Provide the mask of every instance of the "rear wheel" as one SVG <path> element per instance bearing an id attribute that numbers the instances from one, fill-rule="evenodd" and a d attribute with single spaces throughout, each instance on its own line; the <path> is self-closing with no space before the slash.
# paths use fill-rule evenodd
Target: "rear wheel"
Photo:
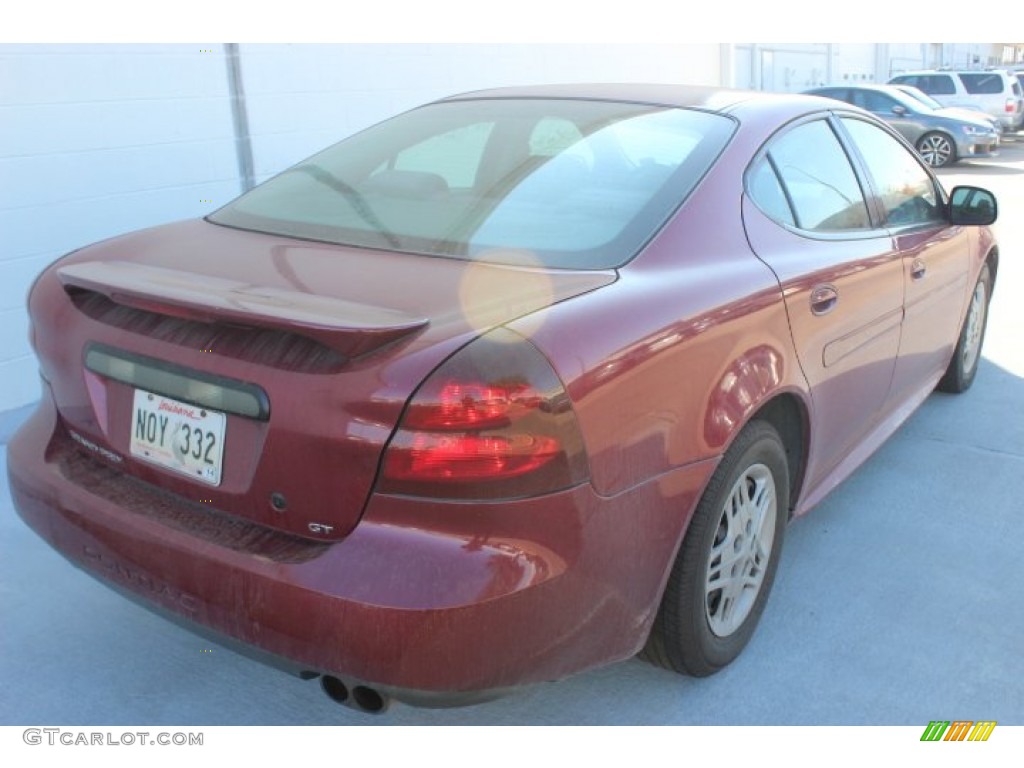
<path id="1" fill-rule="evenodd" d="M 950 137 L 941 133 L 934 132 L 926 134 L 918 140 L 916 147 L 920 155 L 928 165 L 935 168 L 947 166 L 955 162 L 957 158 L 955 145 Z"/>
<path id="2" fill-rule="evenodd" d="M 752 636 L 774 580 L 788 514 L 789 486 L 785 449 L 777 431 L 766 422 L 754 421 L 741 432 L 716 470 L 696 510 L 676 560 L 644 655 L 648 660 L 675 671 L 696 676 L 708 676 L 737 658 Z"/>
<path id="3" fill-rule="evenodd" d="M 992 283 L 990 270 L 986 263 L 979 275 L 953 356 L 946 371 L 937 388 L 942 392 L 959 393 L 966 391 L 972 384 L 978 370 L 987 321 L 988 305 L 990 299 Z"/>

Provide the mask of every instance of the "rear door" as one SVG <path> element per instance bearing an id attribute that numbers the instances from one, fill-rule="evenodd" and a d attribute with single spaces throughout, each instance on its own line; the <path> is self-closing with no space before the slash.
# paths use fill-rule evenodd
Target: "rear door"
<path id="1" fill-rule="evenodd" d="M 888 232 L 875 224 L 851 161 L 827 116 L 801 123 L 772 139 L 748 171 L 743 217 L 750 244 L 757 256 L 775 271 L 782 287 L 799 362 L 811 388 L 815 414 L 812 423 L 812 458 L 807 469 L 809 484 L 814 484 L 836 466 L 877 421 L 888 395 L 899 344 L 903 297 L 902 265 Z"/>
<path id="2" fill-rule="evenodd" d="M 965 228 L 951 226 L 946 217 L 943 194 L 934 178 L 911 152 L 882 129 L 854 116 L 843 116 L 840 121 L 863 158 L 880 208 L 902 262 L 905 288 L 905 311 L 901 343 L 890 400 L 895 405 L 903 402 L 925 387 L 929 388 L 945 369 L 958 335 L 961 313 L 967 299 L 969 263 L 969 237 Z"/>

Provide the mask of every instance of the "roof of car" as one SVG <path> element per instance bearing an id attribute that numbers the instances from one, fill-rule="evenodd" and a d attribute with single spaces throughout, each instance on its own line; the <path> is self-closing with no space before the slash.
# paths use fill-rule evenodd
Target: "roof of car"
<path id="1" fill-rule="evenodd" d="M 943 68 L 939 69 L 930 69 L 910 70 L 899 72 L 893 75 L 892 79 L 905 76 L 929 75 L 974 74 L 1001 74 L 1008 75 L 1009 71 L 1005 68 L 990 68 L 986 69 L 970 68 Z"/>
<path id="2" fill-rule="evenodd" d="M 822 91 L 847 89 L 854 90 L 864 90 L 875 91 L 885 93 L 905 93 L 904 88 L 913 86 L 900 85 L 878 84 L 865 84 L 838 84 L 818 87 L 805 92 L 812 94 Z"/>
<path id="3" fill-rule="evenodd" d="M 732 112 L 742 104 L 772 104 L 779 107 L 791 102 L 793 106 L 821 107 L 808 101 L 809 97 L 796 94 L 768 93 L 708 86 L 628 83 L 590 83 L 580 84 L 535 85 L 499 88 L 468 92 L 454 95 L 441 100 L 446 101 L 473 99 L 517 99 L 548 98 L 602 100 L 655 104 L 674 107 L 687 107 L 725 113 Z"/>

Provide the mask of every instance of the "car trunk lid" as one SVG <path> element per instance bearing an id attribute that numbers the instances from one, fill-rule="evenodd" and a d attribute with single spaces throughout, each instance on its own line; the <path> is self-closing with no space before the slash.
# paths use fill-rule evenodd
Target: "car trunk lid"
<path id="1" fill-rule="evenodd" d="M 270 528 L 320 539 L 342 538 L 358 521 L 375 479 L 381 454 L 409 396 L 430 371 L 466 342 L 491 328 L 614 281 L 614 271 L 586 272 L 511 267 L 349 248 L 234 230 L 200 221 L 170 225 L 118 238 L 83 250 L 54 265 L 36 287 L 31 300 L 35 341 L 44 377 L 49 381 L 68 437 L 77 446 L 97 445 L 96 460 L 115 460 L 121 471 L 186 499 Z M 194 461 L 177 458 L 163 431 L 178 428 L 178 452 L 186 441 Z"/>

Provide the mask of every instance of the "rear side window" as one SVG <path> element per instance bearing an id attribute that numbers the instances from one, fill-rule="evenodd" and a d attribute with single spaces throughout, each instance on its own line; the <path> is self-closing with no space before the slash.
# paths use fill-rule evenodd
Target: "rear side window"
<path id="1" fill-rule="evenodd" d="M 862 191 L 846 154 L 830 126 L 822 119 L 795 127 L 774 141 L 770 146 L 768 154 L 792 203 L 797 227 L 805 230 L 824 233 L 866 229 L 870 227 L 870 220 Z M 769 197 L 753 198 L 770 216 L 772 210 L 781 210 Z M 747 181 L 754 182 L 753 175 Z"/>
<path id="2" fill-rule="evenodd" d="M 748 180 L 748 191 L 751 198 L 763 212 L 773 219 L 794 226 L 796 222 L 782 186 L 775 171 L 767 157 L 762 157 L 751 170 Z"/>
<path id="3" fill-rule="evenodd" d="M 891 113 L 893 109 L 899 103 L 888 95 L 873 91 L 853 90 L 853 96 L 852 103 L 868 111 L 879 113 Z"/>
<path id="4" fill-rule="evenodd" d="M 1000 94 L 1004 92 L 1005 85 L 1001 75 L 994 73 L 962 73 L 959 76 L 969 94 Z"/>
<path id="5" fill-rule="evenodd" d="M 914 86 L 928 94 L 937 95 L 952 95 L 956 94 L 956 88 L 951 76 L 943 74 L 933 75 L 904 75 L 893 78 L 891 82 Z"/>

